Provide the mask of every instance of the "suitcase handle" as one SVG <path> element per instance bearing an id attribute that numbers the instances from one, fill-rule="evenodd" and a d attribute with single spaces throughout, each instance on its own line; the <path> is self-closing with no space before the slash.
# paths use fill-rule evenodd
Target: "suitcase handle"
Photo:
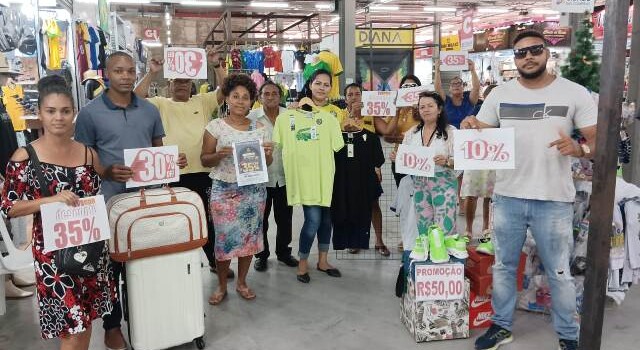
<path id="1" fill-rule="evenodd" d="M 177 202 L 177 197 L 175 191 L 171 187 L 167 185 L 163 185 L 163 188 L 167 190 L 171 195 L 171 202 L 173 202 L 173 203 Z M 147 206 L 146 196 L 144 187 L 140 191 L 140 207 L 143 207 Z"/>

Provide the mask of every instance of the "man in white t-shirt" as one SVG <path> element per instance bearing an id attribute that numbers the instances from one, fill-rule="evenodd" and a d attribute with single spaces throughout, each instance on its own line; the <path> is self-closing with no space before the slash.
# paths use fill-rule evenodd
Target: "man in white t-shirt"
<path id="1" fill-rule="evenodd" d="M 484 128 L 495 127 L 515 129 L 515 170 L 497 170 L 494 194 L 494 228 L 495 264 L 493 268 L 493 282 L 492 303 L 495 314 L 491 328 L 474 342 L 477 350 L 494 349 L 513 340 L 511 332 L 516 301 L 516 272 L 527 229 L 531 230 L 535 240 L 551 286 L 553 325 L 560 339 L 560 349 L 577 349 L 578 330 L 575 289 L 569 266 L 573 244 L 572 225 L 575 190 L 572 179 L 570 157 L 591 157 L 594 151 L 597 116 L 597 108 L 586 88 L 547 72 L 546 65 L 550 54 L 542 34 L 536 31 L 522 31 L 514 39 L 514 58 L 520 77 L 495 88 L 484 102 L 477 117 L 467 117 L 461 124 L 461 128 Z M 580 145 L 569 136 L 576 128 L 587 141 Z"/>

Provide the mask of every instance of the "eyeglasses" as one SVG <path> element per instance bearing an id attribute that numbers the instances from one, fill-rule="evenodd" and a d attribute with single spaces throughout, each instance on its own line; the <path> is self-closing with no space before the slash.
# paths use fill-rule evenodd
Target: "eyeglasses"
<path id="1" fill-rule="evenodd" d="M 401 88 L 409 88 L 418 86 L 418 84 L 416 83 L 406 83 L 401 85 Z"/>
<path id="2" fill-rule="evenodd" d="M 518 49 L 513 49 L 515 59 L 522 59 L 526 57 L 527 56 L 527 52 L 530 52 L 532 56 L 537 56 L 541 55 L 544 51 L 545 46 L 541 44 L 539 45 L 535 45 Z"/>

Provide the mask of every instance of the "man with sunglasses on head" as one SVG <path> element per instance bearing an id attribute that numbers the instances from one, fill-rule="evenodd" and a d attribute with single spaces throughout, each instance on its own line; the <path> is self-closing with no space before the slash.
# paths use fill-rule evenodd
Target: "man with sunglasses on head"
<path id="1" fill-rule="evenodd" d="M 597 107 L 586 88 L 561 77 L 550 74 L 545 68 L 550 55 L 542 34 L 536 31 L 521 31 L 514 39 L 514 58 L 520 77 L 495 88 L 484 102 L 477 117 L 469 116 L 461 124 L 462 128 L 487 128 L 492 127 L 513 128 L 515 132 L 516 166 L 514 170 L 498 170 L 494 190 L 493 237 L 494 253 L 492 305 L 494 311 L 493 324 L 486 333 L 476 340 L 475 348 L 479 350 L 494 349 L 513 340 L 511 332 L 517 295 L 516 286 L 516 273 L 527 230 L 530 229 L 537 246 L 537 252 L 543 263 L 551 288 L 553 325 L 559 337 L 559 350 L 577 349 L 578 325 L 576 318 L 576 293 L 569 266 L 573 245 L 572 223 L 575 192 L 571 171 L 570 157 L 591 158 L 594 151 L 597 116 Z M 576 128 L 587 141 L 580 145 L 569 136 Z"/>
<path id="2" fill-rule="evenodd" d="M 440 69 L 440 60 L 435 60 L 435 71 L 434 84 L 435 90 L 442 98 L 445 102 L 444 109 L 449 123 L 455 127 L 460 129 L 460 122 L 467 116 L 472 114 L 480 96 L 480 83 L 479 78 L 475 69 L 475 65 L 472 60 L 468 60 L 468 65 L 472 80 L 472 87 L 471 91 L 464 91 L 464 81 L 457 75 L 449 81 L 449 95 L 446 94 L 442 84 Z"/>

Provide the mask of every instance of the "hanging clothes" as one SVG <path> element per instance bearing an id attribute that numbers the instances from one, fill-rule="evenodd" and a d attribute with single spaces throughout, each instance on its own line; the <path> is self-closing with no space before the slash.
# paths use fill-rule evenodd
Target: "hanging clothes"
<path id="1" fill-rule="evenodd" d="M 317 58 L 321 61 L 326 63 L 330 68 L 330 72 L 332 72 L 332 85 L 331 90 L 329 94 L 329 99 L 339 99 L 341 92 L 338 76 L 343 73 L 343 67 L 340 60 L 338 56 L 331 52 L 327 50 L 323 50 L 318 53 Z"/>
<path id="2" fill-rule="evenodd" d="M 78 67 L 78 70 L 81 76 L 89 69 L 89 62 L 88 53 L 86 49 L 86 43 L 90 40 L 86 23 L 81 22 L 77 22 L 75 26 L 76 37 L 77 39 L 75 44 L 76 46 L 77 55 L 76 59 Z"/>
<path id="3" fill-rule="evenodd" d="M 0 174 L 4 177 L 6 174 L 6 167 L 9 160 L 18 147 L 16 135 L 12 121 L 7 114 L 3 104 L 0 102 Z"/>
<path id="4" fill-rule="evenodd" d="M 43 22 L 43 26 L 42 28 L 45 34 L 44 38 L 47 42 L 48 52 L 47 56 L 48 60 L 46 63 L 46 67 L 49 69 L 61 69 L 62 65 L 62 57 L 60 56 L 61 50 L 61 38 L 62 34 L 61 30 L 58 25 L 57 21 L 53 19 L 45 19 Z"/>
<path id="5" fill-rule="evenodd" d="M 333 249 L 340 250 L 349 248 L 356 249 L 368 249 L 372 214 L 372 206 L 381 194 L 375 169 L 377 167 L 381 167 L 385 160 L 380 141 L 377 135 L 366 130 L 356 132 L 342 132 L 343 140 L 346 146 L 335 154 L 335 164 L 336 168 L 333 187 L 333 196 L 331 208 L 331 215 L 333 226 Z"/>
<path id="6" fill-rule="evenodd" d="M 11 85 L 2 86 L 2 102 L 7 113 L 11 119 L 15 131 L 22 131 L 26 129 L 26 122 L 23 118 L 25 113 L 24 108 L 18 101 L 18 99 L 24 99 L 24 93 L 22 85 L 14 84 L 9 84 Z"/>

